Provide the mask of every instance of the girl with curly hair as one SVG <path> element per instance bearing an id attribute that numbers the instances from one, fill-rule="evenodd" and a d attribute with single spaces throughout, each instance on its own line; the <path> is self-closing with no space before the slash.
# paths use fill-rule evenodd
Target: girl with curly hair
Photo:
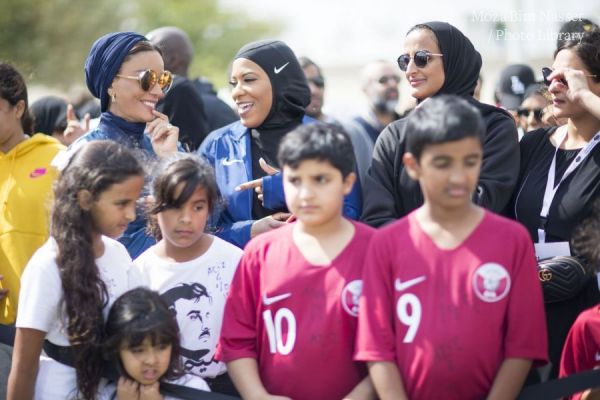
<path id="1" fill-rule="evenodd" d="M 54 190 L 55 201 L 52 212 L 50 238 L 33 256 L 26 267 L 22 277 L 16 325 L 16 334 L 11 371 L 8 386 L 8 399 L 94 399 L 101 381 L 103 366 L 101 348 L 104 320 L 112 302 L 129 288 L 129 271 L 131 259 L 123 246 L 115 240 L 135 217 L 135 206 L 144 182 L 144 170 L 132 153 L 116 142 L 98 141 L 87 144 L 77 151 L 61 174 Z"/>

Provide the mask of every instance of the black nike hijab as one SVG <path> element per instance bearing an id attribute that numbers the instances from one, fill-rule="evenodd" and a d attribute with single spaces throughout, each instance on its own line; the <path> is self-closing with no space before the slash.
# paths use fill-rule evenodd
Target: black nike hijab
<path id="1" fill-rule="evenodd" d="M 247 44 L 239 50 L 234 59 L 243 58 L 254 62 L 266 73 L 270 81 L 272 89 L 272 105 L 269 113 L 260 126 L 251 129 L 252 178 L 256 179 L 264 177 L 266 173 L 260 166 L 259 159 L 263 158 L 270 166 L 278 166 L 276 157 L 279 144 L 284 135 L 301 125 L 305 113 L 305 109 L 310 102 L 310 91 L 303 71 L 294 53 L 285 43 L 275 40 L 264 40 Z M 288 211 L 285 207 L 273 210 L 264 208 L 256 193 L 253 192 L 252 214 L 254 219 L 258 219 L 272 214 L 277 211 Z"/>
<path id="2" fill-rule="evenodd" d="M 254 62 L 266 72 L 272 85 L 273 100 L 270 112 L 261 125 L 255 128 L 261 132 L 271 130 L 277 130 L 292 123 L 300 124 L 305 113 L 305 109 L 310 102 L 310 91 L 303 71 L 294 53 L 285 43 L 275 40 L 264 40 L 247 44 L 239 50 L 234 59 L 244 58 Z"/>

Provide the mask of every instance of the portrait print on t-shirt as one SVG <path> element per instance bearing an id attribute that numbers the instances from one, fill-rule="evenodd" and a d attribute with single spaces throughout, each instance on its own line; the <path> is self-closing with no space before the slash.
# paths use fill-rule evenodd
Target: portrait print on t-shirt
<path id="1" fill-rule="evenodd" d="M 181 332 L 181 353 L 184 369 L 188 373 L 193 371 L 196 375 L 203 374 L 211 364 L 218 362 L 213 358 L 219 334 L 211 331 L 211 317 L 213 305 L 213 298 L 205 286 L 199 283 L 182 283 L 169 289 L 161 295 L 176 318 Z"/>

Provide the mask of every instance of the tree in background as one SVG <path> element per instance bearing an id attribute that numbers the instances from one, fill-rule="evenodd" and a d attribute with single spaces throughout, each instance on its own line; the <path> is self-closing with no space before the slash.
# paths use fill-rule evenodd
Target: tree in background
<path id="1" fill-rule="evenodd" d="M 190 77 L 205 75 L 220 87 L 226 83 L 228 65 L 237 50 L 246 42 L 275 35 L 279 30 L 278 26 L 270 22 L 253 20 L 241 12 L 222 10 L 217 0 L 76 0 L 53 0 L 49 1 L 33 0 L 2 0 L 2 11 L 0 17 L 0 59 L 15 65 L 31 84 L 63 89 L 84 84 L 83 66 L 90 47 L 97 38 L 108 32 L 120 30 L 131 30 L 144 34 L 157 27 L 167 25 L 177 26 L 186 31 L 194 43 L 195 58 L 190 70 Z"/>

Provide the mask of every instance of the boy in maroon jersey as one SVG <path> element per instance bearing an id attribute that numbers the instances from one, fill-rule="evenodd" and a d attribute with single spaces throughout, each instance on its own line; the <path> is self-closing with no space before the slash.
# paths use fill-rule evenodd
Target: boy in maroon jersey
<path id="1" fill-rule="evenodd" d="M 296 222 L 256 237 L 246 247 L 232 283 L 225 309 L 218 355 L 227 365 L 230 375 L 243 398 L 262 399 L 370 399 L 375 395 L 364 364 L 353 360 L 357 324 L 358 302 L 362 288 L 362 272 L 368 243 L 374 231 L 365 225 L 345 219 L 342 214 L 344 196 L 349 193 L 355 180 L 353 151 L 350 140 L 339 127 L 313 124 L 301 126 L 283 138 L 278 155 L 279 163 L 283 170 L 284 189 L 287 206 L 296 218 Z"/>
<path id="2" fill-rule="evenodd" d="M 478 181 L 482 157 L 482 139 L 484 126 L 479 112 L 464 99 L 456 96 L 440 96 L 428 100 L 412 113 L 406 125 L 407 149 L 403 161 L 411 177 L 420 183 L 425 203 L 409 215 L 375 233 L 370 244 L 363 275 L 364 287 L 361 299 L 356 359 L 368 362 L 370 375 L 380 399 L 508 399 L 516 397 L 534 361 L 546 361 L 547 342 L 543 303 L 532 244 L 525 229 L 518 224 L 476 206 L 471 200 Z"/>

